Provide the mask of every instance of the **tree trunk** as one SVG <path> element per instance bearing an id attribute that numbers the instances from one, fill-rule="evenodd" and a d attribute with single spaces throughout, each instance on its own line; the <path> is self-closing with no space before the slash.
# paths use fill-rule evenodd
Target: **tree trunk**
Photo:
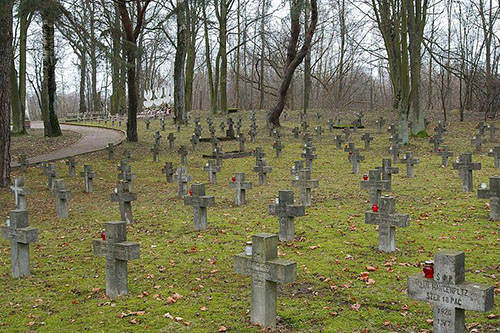
<path id="1" fill-rule="evenodd" d="M 187 4 L 186 0 L 177 0 L 177 43 L 174 64 L 174 96 L 175 122 L 178 124 L 183 124 L 186 118 L 185 111 L 185 74 L 184 67 L 185 69 L 186 47 L 186 10 Z"/>
<path id="2" fill-rule="evenodd" d="M 121 44 L 121 37 L 120 16 L 117 4 L 114 4 L 114 24 L 112 28 L 112 56 L 111 60 L 112 74 L 112 84 L 111 107 L 111 114 L 120 114 L 120 97 L 121 93 L 120 84 L 121 80 L 120 76 L 122 65 L 120 54 Z"/>
<path id="3" fill-rule="evenodd" d="M 11 99 L 10 81 L 12 57 L 12 24 L 13 18 L 12 14 L 13 4 L 13 0 L 4 1 L 0 7 L 0 187 L 8 187 L 10 184 L 10 152 L 11 136 L 10 127 Z"/>
<path id="4" fill-rule="evenodd" d="M 227 68 L 228 64 L 227 57 L 227 14 L 228 16 L 227 0 L 221 0 L 220 17 L 219 24 L 220 22 L 219 33 L 219 45 L 220 67 L 220 98 L 221 110 L 225 115 L 228 111 L 227 98 Z"/>
<path id="5" fill-rule="evenodd" d="M 80 77 L 79 98 L 79 112 L 82 114 L 86 113 L 87 111 L 86 103 L 85 98 L 86 80 L 87 70 L 87 61 L 85 52 L 82 52 L 82 53 L 80 61 Z"/>
<path id="6" fill-rule="evenodd" d="M 12 133 L 15 134 L 22 132 L 23 126 L 21 118 L 21 108 L 18 83 L 17 74 L 14 61 L 14 57 L 11 57 L 10 76 L 11 101 L 12 118 L 12 122 L 13 126 Z"/>
<path id="7" fill-rule="evenodd" d="M 259 86 L 260 91 L 259 106 L 260 109 L 264 109 L 264 105 L 265 89 L 264 85 L 265 77 L 264 73 L 265 51 L 265 29 L 266 7 L 266 1 L 262 0 L 261 19 L 260 35 L 261 39 L 260 67 Z"/>
<path id="8" fill-rule="evenodd" d="M 309 106 L 310 95 L 312 82 L 311 75 L 311 50 L 309 49 L 305 57 L 304 64 L 304 80 L 303 103 L 303 112 L 305 115 Z M 305 9 L 304 26 L 307 27 L 309 23 L 309 7 L 307 3 L 304 5 Z"/>
<path id="9" fill-rule="evenodd" d="M 21 108 L 20 120 L 22 124 L 22 131 L 18 134 L 28 134 L 25 127 L 26 105 L 26 74 L 27 42 L 28 28 L 30 24 L 31 19 L 28 19 L 28 13 L 20 13 L 19 22 L 20 35 L 19 48 L 19 74 L 18 72 L 19 80 L 19 96 Z"/>
<path id="10" fill-rule="evenodd" d="M 207 5 L 205 0 L 203 3 L 203 15 L 204 29 L 205 49 L 206 57 L 207 73 L 209 89 L 210 105 L 210 109 L 212 113 L 216 113 L 217 109 L 217 94 L 214 86 L 211 57 L 210 46 L 208 31 L 208 27 L 206 11 L 206 7 Z"/>
<path id="11" fill-rule="evenodd" d="M 196 58 L 196 39 L 197 35 L 196 30 L 196 22 L 197 18 L 195 9 L 194 9 L 189 6 L 189 2 L 187 2 L 186 7 L 186 50 L 187 54 L 186 58 L 185 81 L 185 112 L 186 114 L 192 110 L 193 98 L 193 91 L 194 69 Z M 195 3 L 190 6 L 195 6 Z"/>

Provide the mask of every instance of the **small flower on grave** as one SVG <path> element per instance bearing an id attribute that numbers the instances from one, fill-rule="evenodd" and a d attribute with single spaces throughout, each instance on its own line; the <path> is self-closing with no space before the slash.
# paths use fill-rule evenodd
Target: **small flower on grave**
<path id="1" fill-rule="evenodd" d="M 433 278 L 434 270 L 434 265 L 433 261 L 428 260 L 430 261 L 425 261 L 424 268 L 423 266 L 423 271 L 425 278 Z"/>
<path id="2" fill-rule="evenodd" d="M 101 238 L 102 240 L 106 240 L 105 232 L 104 228 L 101 232 Z"/>
<path id="3" fill-rule="evenodd" d="M 363 175 L 363 179 L 364 181 L 368 180 L 368 175 L 366 174 Z"/>
<path id="4" fill-rule="evenodd" d="M 231 180 L 233 181 L 231 182 L 235 182 L 236 179 L 235 176 L 232 176 Z"/>
<path id="5" fill-rule="evenodd" d="M 486 188 L 487 190 L 487 184 L 486 183 L 482 183 L 481 185 L 481 189 L 485 190 Z"/>
<path id="6" fill-rule="evenodd" d="M 6 226 L 9 227 L 10 227 L 10 219 L 6 219 Z"/>
<path id="7" fill-rule="evenodd" d="M 347 149 L 348 147 L 348 145 L 346 145 L 343 147 Z"/>
<path id="8" fill-rule="evenodd" d="M 377 206 L 379 205 L 376 204 L 372 205 L 372 211 L 374 212 L 378 212 L 379 207 Z"/>
<path id="9" fill-rule="evenodd" d="M 191 190 L 189 190 L 189 195 L 192 196 L 193 195 L 193 191 Z"/>
<path id="10" fill-rule="evenodd" d="M 273 146 L 276 146 L 277 143 L 275 142 L 274 141 Z"/>

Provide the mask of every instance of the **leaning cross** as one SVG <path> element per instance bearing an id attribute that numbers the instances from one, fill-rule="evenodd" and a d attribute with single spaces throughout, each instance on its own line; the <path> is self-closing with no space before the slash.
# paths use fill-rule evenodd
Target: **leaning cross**
<path id="1" fill-rule="evenodd" d="M 364 176 L 364 181 L 360 181 L 360 189 L 369 189 L 370 203 L 370 207 L 376 204 L 378 205 L 382 190 L 383 191 L 390 191 L 391 187 L 391 184 L 389 180 L 381 180 L 381 170 L 379 169 L 369 170 L 369 177 Z"/>
<path id="2" fill-rule="evenodd" d="M 278 249 L 277 251 L 278 238 L 276 234 L 262 233 L 252 236 L 252 250 L 250 254 L 245 252 L 239 254 L 234 257 L 234 269 L 235 273 L 241 274 L 252 277 L 252 288 L 251 321 L 252 323 L 266 327 L 276 327 L 276 311 L 277 289 L 277 283 L 288 283 L 292 282 L 296 279 L 297 271 L 296 263 L 288 260 L 278 259 Z"/>
<path id="3" fill-rule="evenodd" d="M 126 222 L 128 224 L 133 223 L 132 208 L 131 202 L 137 200 L 137 194 L 132 192 L 131 191 L 131 187 L 129 183 L 123 181 L 119 182 L 111 195 L 111 201 L 119 203 L 120 214 L 121 216 L 121 220 Z"/>
<path id="4" fill-rule="evenodd" d="M 279 217 L 279 241 L 292 241 L 294 238 L 294 217 L 303 216 L 305 215 L 305 205 L 294 205 L 293 191 L 286 190 L 282 192 L 280 189 L 279 193 L 278 198 L 276 198 L 274 204 L 269 204 L 268 208 L 268 212 Z"/>
<path id="5" fill-rule="evenodd" d="M 95 239 L 93 242 L 93 251 L 94 255 L 105 257 L 106 267 L 106 295 L 111 298 L 128 294 L 128 287 L 127 276 L 128 278 L 127 264 L 129 260 L 138 259 L 140 256 L 140 247 L 139 243 L 126 241 L 126 223 L 123 221 L 104 222 L 104 231 L 101 236 L 102 239 Z"/>
<path id="6" fill-rule="evenodd" d="M 97 176 L 95 172 L 93 172 L 92 167 L 91 165 L 84 165 L 84 171 L 79 173 L 81 178 L 82 176 L 85 180 L 85 192 L 88 193 L 92 193 L 93 191 L 93 179 Z"/>
<path id="7" fill-rule="evenodd" d="M 453 169 L 459 170 L 459 176 L 462 178 L 463 184 L 462 183 L 463 192 L 473 192 L 473 175 L 472 171 L 481 169 L 481 163 L 472 163 L 472 153 L 465 153 L 460 155 L 460 156 L 453 164 Z"/>
<path id="8" fill-rule="evenodd" d="M 244 205 L 246 202 L 246 190 L 248 189 L 252 189 L 252 183 L 250 182 L 245 181 L 245 173 L 236 173 L 232 178 L 230 183 L 229 181 L 229 187 L 235 189 L 235 204 L 238 206 Z"/>
<path id="9" fill-rule="evenodd" d="M 308 168 L 304 168 L 297 172 L 294 180 L 292 180 L 292 187 L 298 187 L 300 191 L 300 201 L 302 205 L 307 206 L 311 206 L 311 188 L 318 188 L 319 184 L 318 180 L 311 180 L 311 172 Z"/>
<path id="10" fill-rule="evenodd" d="M 207 207 L 215 205 L 215 200 L 214 196 L 206 196 L 205 188 L 205 184 L 196 183 L 192 185 L 188 195 L 184 196 L 184 204 L 189 205 L 193 207 L 193 215 L 194 227 L 195 231 L 206 230 L 207 228 Z"/>
<path id="11" fill-rule="evenodd" d="M 404 155 L 406 156 L 401 160 L 401 163 L 406 164 L 407 168 L 407 177 L 411 178 L 415 177 L 415 165 L 418 164 L 419 164 L 419 159 L 413 157 L 413 152 L 408 152 Z"/>
<path id="12" fill-rule="evenodd" d="M 30 227 L 28 225 L 28 212 L 25 210 L 12 210 L 9 214 L 9 218 L 6 225 L 1 227 L 3 238 L 10 241 L 11 249 L 11 273 L 14 278 L 18 278 L 22 276 L 30 276 L 30 270 L 29 244 L 38 241 L 38 232 L 36 228 Z"/>
<path id="13" fill-rule="evenodd" d="M 25 187 L 24 186 L 24 178 L 17 178 L 17 176 L 14 180 L 14 185 L 9 186 L 11 190 L 14 194 L 15 198 L 15 205 L 16 209 L 21 210 L 26 210 L 26 195 L 29 194 L 29 188 Z"/>
<path id="14" fill-rule="evenodd" d="M 488 190 L 486 184 L 483 183 L 478 191 L 477 195 L 479 199 L 490 199 L 490 219 L 496 221 L 500 221 L 500 176 L 491 176 L 489 181 L 490 183 L 490 187 Z"/>
<path id="15" fill-rule="evenodd" d="M 494 307 L 494 287 L 487 286 L 465 281 L 465 256 L 464 252 L 449 250 L 442 250 L 434 255 L 434 268 L 429 277 L 425 277 L 420 273 L 408 277 L 407 288 L 409 298 L 432 303 L 434 306 L 433 329 L 434 333 L 462 333 L 466 332 L 465 323 L 465 310 L 472 311 L 486 312 L 490 310 Z"/>
<path id="16" fill-rule="evenodd" d="M 395 239 L 396 227 L 408 227 L 410 224 L 410 219 L 409 214 L 395 213 L 395 197 L 389 196 L 380 197 L 379 205 L 381 206 L 374 205 L 371 211 L 365 212 L 365 223 L 378 225 L 379 237 L 379 250 L 386 252 L 391 252 L 395 251 Z"/>

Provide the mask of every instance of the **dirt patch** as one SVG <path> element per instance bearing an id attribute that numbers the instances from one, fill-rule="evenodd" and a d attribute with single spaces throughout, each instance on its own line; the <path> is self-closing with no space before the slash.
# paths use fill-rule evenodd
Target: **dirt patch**
<path id="1" fill-rule="evenodd" d="M 23 154 L 27 155 L 27 158 L 58 150 L 64 147 L 72 144 L 76 142 L 81 138 L 81 134 L 73 131 L 63 130 L 63 136 L 52 138 L 44 138 L 44 129 L 30 129 L 28 135 L 18 136 L 12 136 L 11 151 L 11 160 L 16 161 L 19 156 Z"/>

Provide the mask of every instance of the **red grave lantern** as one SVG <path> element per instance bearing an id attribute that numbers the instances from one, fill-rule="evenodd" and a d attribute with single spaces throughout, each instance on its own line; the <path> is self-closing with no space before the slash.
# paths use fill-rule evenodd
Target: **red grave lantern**
<path id="1" fill-rule="evenodd" d="M 348 147 L 348 145 L 346 145 L 343 147 L 347 149 Z"/>
<path id="2" fill-rule="evenodd" d="M 363 180 L 365 181 L 368 180 L 368 175 L 364 174 L 363 176 Z"/>
<path id="3" fill-rule="evenodd" d="M 276 146 L 277 143 L 275 142 L 274 141 L 273 146 Z"/>
<path id="4" fill-rule="evenodd" d="M 374 212 L 378 212 L 379 207 L 377 206 L 379 205 L 376 204 L 372 205 L 372 211 Z"/>
<path id="5" fill-rule="evenodd" d="M 423 269 L 424 274 L 425 278 L 433 278 L 434 270 L 434 265 L 433 261 L 425 261 L 425 263 Z"/>
<path id="6" fill-rule="evenodd" d="M 232 182 L 235 182 L 236 178 L 234 176 L 231 178 Z"/>
<path id="7" fill-rule="evenodd" d="M 441 148 L 438 148 L 438 152 L 441 152 Z"/>
<path id="8" fill-rule="evenodd" d="M 103 241 L 106 240 L 105 232 L 103 229 L 101 233 L 101 238 Z"/>
<path id="9" fill-rule="evenodd" d="M 193 195 L 193 191 L 191 190 L 189 190 L 189 195 L 192 196 Z"/>

